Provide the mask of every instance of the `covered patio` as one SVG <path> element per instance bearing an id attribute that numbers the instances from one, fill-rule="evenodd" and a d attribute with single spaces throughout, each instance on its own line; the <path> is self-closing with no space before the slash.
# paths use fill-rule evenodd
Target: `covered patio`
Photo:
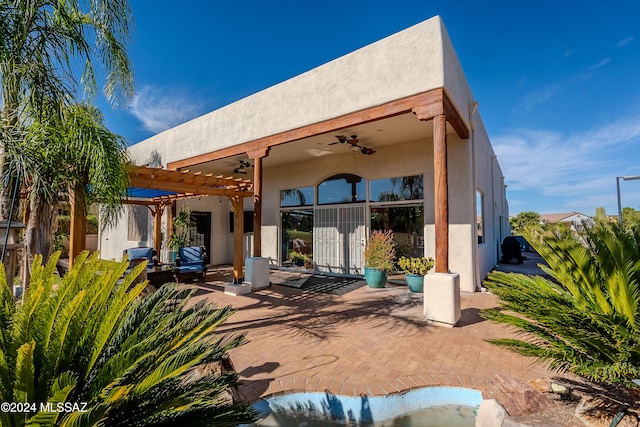
<path id="1" fill-rule="evenodd" d="M 242 231 L 244 218 L 242 214 L 242 202 L 244 198 L 253 196 L 253 184 L 249 180 L 212 174 L 192 173 L 188 171 L 175 171 L 145 166 L 132 166 L 130 174 L 130 187 L 127 195 L 123 196 L 122 203 L 128 205 L 140 205 L 148 208 L 153 218 L 153 247 L 159 254 L 162 247 L 162 218 L 165 211 L 169 213 L 166 234 L 169 239 L 172 229 L 172 209 L 166 209 L 175 206 L 175 201 L 201 196 L 225 196 L 231 201 L 235 214 L 234 218 L 235 222 L 233 272 L 233 283 L 241 283 L 243 279 L 243 246 Z M 69 254 L 69 266 L 71 267 L 73 260 L 85 247 L 86 223 L 86 211 L 72 202 L 72 207 Z M 260 222 L 258 217 L 254 226 L 256 233 L 260 234 Z"/>

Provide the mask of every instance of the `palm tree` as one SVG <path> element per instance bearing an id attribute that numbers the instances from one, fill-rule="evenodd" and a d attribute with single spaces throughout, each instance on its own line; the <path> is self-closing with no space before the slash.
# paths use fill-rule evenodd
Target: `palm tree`
<path id="1" fill-rule="evenodd" d="M 45 121 L 35 121 L 28 126 L 27 137 L 16 145 L 11 145 L 8 154 L 10 172 L 22 170 L 26 185 L 30 188 L 27 227 L 25 233 L 25 244 L 29 260 L 35 254 L 41 254 L 46 262 L 51 252 L 52 227 L 56 217 L 54 211 L 61 193 L 73 194 L 76 208 L 85 211 L 92 202 L 101 202 L 103 226 L 113 222 L 122 209 L 121 198 L 128 186 L 128 160 L 125 141 L 119 136 L 112 133 L 104 126 L 102 114 L 95 108 L 87 105 L 71 105 L 62 109 L 61 116 L 50 114 Z"/>
<path id="2" fill-rule="evenodd" d="M 2 135 L 0 169 L 6 173 L 4 157 L 7 144 L 24 134 L 23 128 L 35 120 L 39 120 L 55 111 L 61 111 L 64 105 L 96 92 L 97 84 L 94 60 L 99 61 L 106 71 L 104 90 L 108 100 L 115 105 L 133 93 L 133 76 L 126 49 L 132 19 L 128 0 L 93 0 L 88 2 L 72 0 L 62 2 L 51 0 L 34 0 L 30 1 L 0 1 L 0 89 L 2 93 L 1 115 Z M 81 80 L 75 71 L 76 64 L 84 64 Z M 7 185 L 3 189 L 2 205 L 6 205 Z M 6 206 L 0 206 L 2 218 L 7 219 Z"/>
<path id="3" fill-rule="evenodd" d="M 501 298 L 502 309 L 484 310 L 483 317 L 513 326 L 531 335 L 529 339 L 499 339 L 492 342 L 529 356 L 534 356 L 548 362 L 558 370 L 569 371 L 593 381 L 616 383 L 632 386 L 632 380 L 640 377 L 640 228 L 626 229 L 617 224 L 598 222 L 591 226 L 585 225 L 578 233 L 565 227 L 529 229 L 524 236 L 550 266 L 542 268 L 551 278 L 492 272 L 484 284 Z"/>
<path id="4" fill-rule="evenodd" d="M 34 262 L 31 287 L 27 289 L 22 304 L 15 304 L 4 281 L 4 273 L 0 264 L 0 401 L 34 404 L 34 410 L 27 413 L 0 413 L 0 425 L 7 427 L 30 425 L 55 426 L 112 426 L 233 425 L 252 422 L 255 416 L 253 411 L 231 399 L 232 387 L 237 384 L 237 374 L 228 368 L 226 352 L 245 343 L 244 335 L 223 335 L 216 330 L 235 312 L 229 307 L 219 308 L 203 301 L 194 304 L 190 300 L 193 290 L 177 291 L 174 284 L 165 284 L 156 292 L 142 297 L 147 282 L 136 284 L 134 279 L 146 265 L 141 264 L 125 275 L 128 263 L 99 260 L 97 255 L 84 252 L 77 259 L 69 273 L 60 282 L 54 275 L 58 252 L 45 267 L 38 255 Z M 57 403 L 87 403 L 83 411 L 59 412 L 43 410 L 39 402 L 48 403 L 55 409 Z"/>

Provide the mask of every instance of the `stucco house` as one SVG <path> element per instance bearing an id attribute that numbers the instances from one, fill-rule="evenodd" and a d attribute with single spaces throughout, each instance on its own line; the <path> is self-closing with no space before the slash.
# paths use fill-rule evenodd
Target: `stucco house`
<path id="1" fill-rule="evenodd" d="M 563 224 L 573 229 L 580 228 L 585 223 L 589 224 L 593 224 L 594 221 L 592 217 L 581 213 L 575 212 L 570 212 L 568 213 L 562 213 L 540 214 L 540 222 L 544 224 Z"/>
<path id="2" fill-rule="evenodd" d="M 242 198 L 241 209 L 245 211 L 242 241 L 246 256 L 257 255 L 268 258 L 272 266 L 288 265 L 288 253 L 294 249 L 310 254 L 318 272 L 363 275 L 362 251 L 371 229 L 393 229 L 402 253 L 435 257 L 435 273 L 457 273 L 462 291 L 475 291 L 486 274 L 498 263 L 501 239 L 510 233 L 504 178 L 464 74 L 441 18 L 437 16 L 281 83 L 133 145 L 128 150 L 137 165 L 147 164 L 152 157 L 159 159 L 164 169 L 251 179 L 254 196 Z M 231 197 L 202 195 L 176 202 L 174 212 L 186 204 L 198 220 L 197 241 L 208 248 L 210 264 L 232 263 L 238 239 L 233 228 L 236 216 Z M 153 245 L 152 222 L 146 208 L 132 208 L 127 217 L 100 235 L 100 249 L 102 258 L 120 258 L 125 247 Z M 138 232 L 132 232 L 131 221 L 138 221 Z M 171 211 L 166 210 L 163 222 L 165 226 Z"/>

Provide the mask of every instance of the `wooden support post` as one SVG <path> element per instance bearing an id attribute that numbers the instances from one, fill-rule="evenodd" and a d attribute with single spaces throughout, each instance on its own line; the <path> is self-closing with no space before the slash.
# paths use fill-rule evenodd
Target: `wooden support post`
<path id="1" fill-rule="evenodd" d="M 70 196 L 71 218 L 70 225 L 69 260 L 69 268 L 71 268 L 75 257 L 79 255 L 85 248 L 86 226 L 86 210 L 83 198 L 77 196 L 76 192 L 71 192 Z"/>
<path id="2" fill-rule="evenodd" d="M 449 273 L 449 223 L 448 200 L 448 180 L 447 157 L 446 128 L 446 115 L 439 115 L 433 118 L 434 167 L 434 177 L 435 217 L 435 241 L 436 245 L 435 252 L 435 272 L 442 273 Z"/>
<path id="3" fill-rule="evenodd" d="M 156 253 L 159 260 L 160 258 L 162 243 L 162 217 L 164 210 L 164 206 L 161 204 L 157 205 L 155 210 L 151 211 L 154 218 L 154 248 L 156 251 Z"/>
<path id="4" fill-rule="evenodd" d="M 234 227 L 233 270 L 234 284 L 240 284 L 244 282 L 244 274 L 243 270 L 244 264 L 243 235 L 244 225 L 243 198 L 239 196 L 229 197 L 231 201 L 234 213 Z"/>
<path id="5" fill-rule="evenodd" d="M 262 158 L 260 157 L 254 159 L 254 205 L 253 250 L 253 257 L 261 257 L 261 234 L 262 212 Z"/>

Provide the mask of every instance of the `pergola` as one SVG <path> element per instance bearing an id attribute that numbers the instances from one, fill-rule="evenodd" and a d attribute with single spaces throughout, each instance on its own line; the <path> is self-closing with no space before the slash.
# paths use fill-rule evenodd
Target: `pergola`
<path id="1" fill-rule="evenodd" d="M 244 229 L 243 198 L 254 196 L 252 182 L 248 180 L 209 174 L 195 173 L 142 166 L 133 166 L 130 173 L 130 190 L 122 200 L 124 204 L 134 204 L 146 206 L 150 211 L 154 219 L 154 247 L 159 253 L 161 248 L 161 227 L 163 210 L 178 200 L 201 196 L 227 196 L 231 202 L 234 212 L 234 283 L 240 283 L 243 278 L 243 241 L 242 230 Z M 86 230 L 86 212 L 72 201 L 72 208 L 70 238 L 69 258 L 70 262 L 84 249 Z M 261 234 L 260 222 L 254 224 L 254 234 Z"/>

